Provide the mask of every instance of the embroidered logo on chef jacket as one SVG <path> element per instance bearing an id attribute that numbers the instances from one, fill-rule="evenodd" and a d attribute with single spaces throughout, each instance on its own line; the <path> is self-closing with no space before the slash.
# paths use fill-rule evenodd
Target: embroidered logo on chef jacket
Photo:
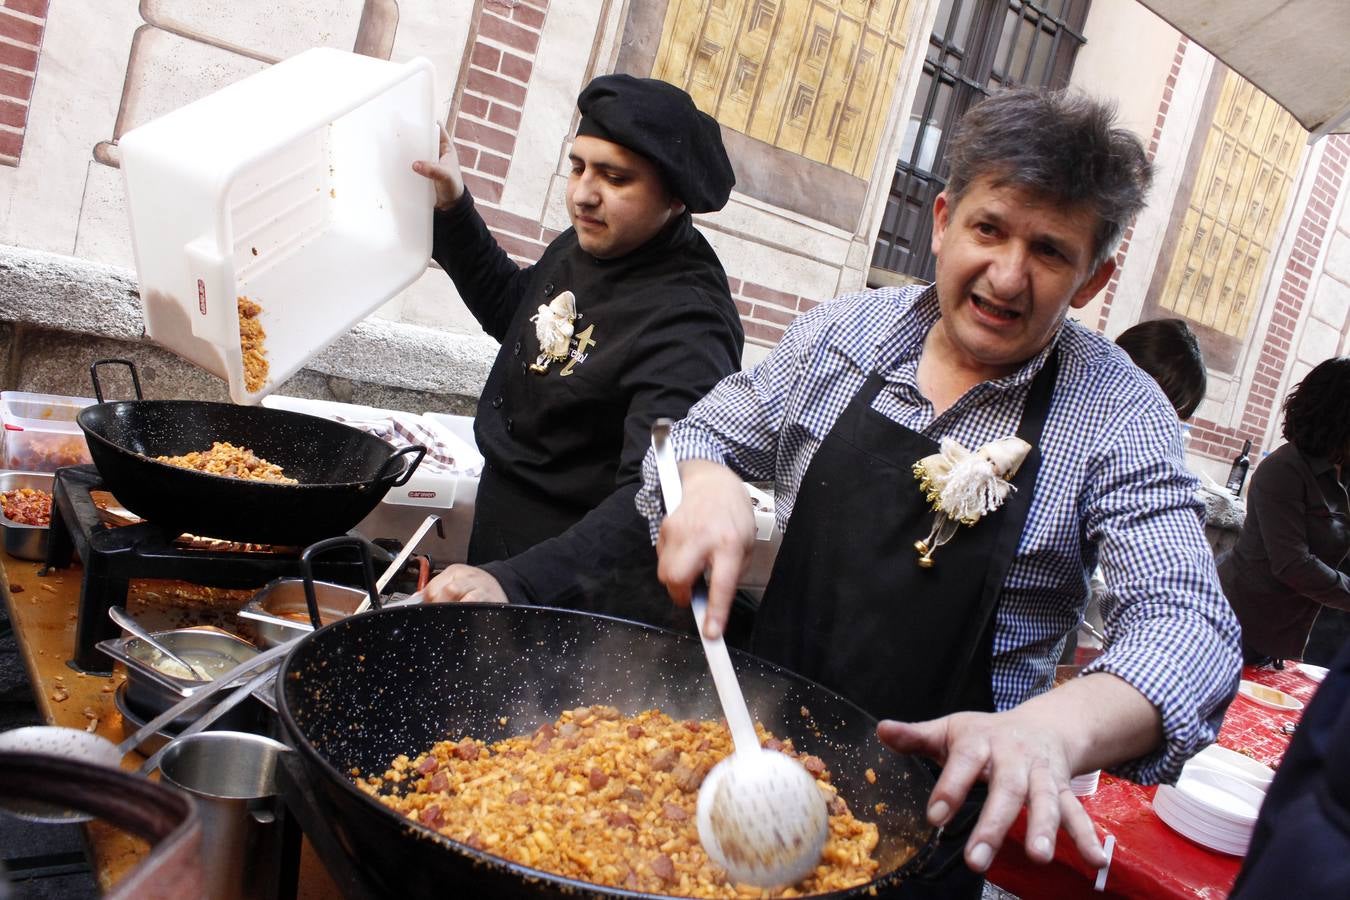
<path id="1" fill-rule="evenodd" d="M 560 377 L 572 375 L 574 367 L 586 361 L 589 348 L 596 345 L 593 337 L 594 323 L 579 334 L 575 334 L 575 323 L 583 316 L 576 311 L 575 296 L 570 290 L 557 295 L 548 305 L 539 305 L 537 313 L 531 320 L 536 325 L 536 335 L 541 351 L 529 370 L 545 376 L 554 362 L 567 361 L 560 373 Z"/>

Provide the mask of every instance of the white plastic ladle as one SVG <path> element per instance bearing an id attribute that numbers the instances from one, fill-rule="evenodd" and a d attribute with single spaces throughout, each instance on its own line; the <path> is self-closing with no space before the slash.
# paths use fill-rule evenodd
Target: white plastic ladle
<path id="1" fill-rule="evenodd" d="M 703 633 L 707 604 L 707 585 L 701 576 L 694 584 L 691 604 L 699 634 L 734 744 L 734 752 L 711 769 L 700 788 L 696 810 L 696 822 L 701 843 L 711 859 L 726 870 L 733 881 L 765 888 L 776 888 L 794 884 L 811 873 L 818 863 L 828 834 L 828 814 L 825 801 L 811 774 L 798 762 L 781 753 L 761 748 L 724 640 L 709 640 Z M 652 444 L 667 515 L 672 514 L 682 501 L 682 487 L 676 462 L 669 441 L 671 420 L 662 418 L 653 423 Z"/>

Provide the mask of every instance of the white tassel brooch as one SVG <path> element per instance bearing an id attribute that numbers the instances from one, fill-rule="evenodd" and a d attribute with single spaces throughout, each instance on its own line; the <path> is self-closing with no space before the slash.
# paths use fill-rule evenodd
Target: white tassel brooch
<path id="1" fill-rule="evenodd" d="M 986 514 L 999 508 L 1015 487 L 1010 482 L 1031 449 L 1031 445 L 1016 436 L 991 441 L 972 453 L 954 439 L 945 438 L 940 441 L 940 452 L 925 457 L 914 464 L 913 471 L 927 500 L 935 511 L 932 527 L 927 538 L 915 543 L 920 567 L 929 568 L 933 566 L 932 554 L 955 534 L 958 524 L 973 525 Z"/>

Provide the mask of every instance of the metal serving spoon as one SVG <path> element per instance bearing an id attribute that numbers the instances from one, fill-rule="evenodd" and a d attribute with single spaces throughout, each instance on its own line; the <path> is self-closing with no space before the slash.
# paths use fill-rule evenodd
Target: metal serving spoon
<path id="1" fill-rule="evenodd" d="M 819 862 L 828 832 L 828 814 L 824 798 L 812 777 L 800 763 L 781 753 L 763 749 L 760 744 L 723 638 L 709 640 L 703 633 L 707 602 L 707 585 L 701 575 L 694 584 L 691 604 L 699 634 L 734 744 L 734 752 L 711 769 L 699 790 L 696 818 L 700 841 L 711 859 L 726 870 L 734 881 L 770 889 L 795 884 L 811 872 Z M 653 423 L 652 444 L 667 515 L 674 513 L 682 499 L 682 485 L 669 438 L 671 420 L 662 418 Z"/>
<path id="2" fill-rule="evenodd" d="M 182 666 L 192 675 L 195 680 L 204 681 L 211 681 L 212 677 L 190 662 L 177 654 L 155 638 L 150 632 L 143 628 L 120 607 L 111 606 L 107 608 L 109 617 L 118 625 L 172 661 Z"/>
<path id="3" fill-rule="evenodd" d="M 180 736 L 205 727 L 264 683 L 283 655 L 291 649 L 295 641 L 289 641 L 257 655 L 194 692 L 147 723 L 119 744 L 99 735 L 74 728 L 59 726 L 31 726 L 0 732 L 0 750 L 55 755 L 91 764 L 120 768 L 123 756 L 184 714 L 189 712 L 243 676 L 258 675 L 238 688 L 225 700 L 182 732 Z M 17 816 L 35 822 L 76 822 L 89 820 L 87 815 L 46 804 L 13 804 L 6 802 L 3 807 Z M 147 761 L 142 771 L 149 772 L 158 761 L 158 752 Z"/>
<path id="4" fill-rule="evenodd" d="M 428 515 L 376 582 L 376 592 L 381 594 L 389 582 L 401 569 L 414 550 L 419 546 L 422 539 L 433 526 L 437 529 L 439 537 L 444 538 L 444 528 L 441 518 L 436 515 Z M 370 598 L 366 596 L 353 611 L 353 615 L 367 611 L 371 606 Z"/>

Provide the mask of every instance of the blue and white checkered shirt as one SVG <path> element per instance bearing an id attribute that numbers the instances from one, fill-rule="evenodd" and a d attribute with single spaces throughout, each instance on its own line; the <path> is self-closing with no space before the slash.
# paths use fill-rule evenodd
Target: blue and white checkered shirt
<path id="1" fill-rule="evenodd" d="M 1089 573 L 1100 563 L 1108 587 L 1102 607 L 1108 647 L 1086 671 L 1109 671 L 1136 687 L 1161 712 L 1166 740 L 1163 749 L 1120 768 L 1120 774 L 1145 783 L 1176 778 L 1184 761 L 1215 738 L 1226 707 L 1236 690 L 1240 664 L 1238 624 L 1219 588 L 1211 550 L 1203 534 L 1203 507 L 1195 498 L 1196 479 L 1184 468 L 1177 417 L 1155 382 L 1107 339 L 1068 320 L 1049 347 L 1012 375 L 976 386 L 938 417 L 917 386 L 917 367 L 925 336 L 940 316 L 935 292 L 931 287 L 885 288 L 839 297 L 798 318 L 764 362 L 722 380 L 671 433 L 677 457 L 722 461 L 750 481 L 774 480 L 778 523 L 786 532 L 800 482 L 818 447 L 870 372 L 879 370 L 886 382 L 872 408 L 929 438 L 953 437 L 969 448 L 1016 433 L 1031 381 L 1055 347 L 1060 352 L 1058 382 L 1041 438 L 1042 461 L 1028 519 L 1001 596 L 994 639 L 993 694 L 998 709 L 1007 709 L 1049 688 L 1066 636 L 1077 627 L 1087 601 Z M 647 456 L 637 506 L 656 530 L 663 511 L 651 454 Z M 885 498 L 878 498 L 877 514 L 885 514 Z"/>

